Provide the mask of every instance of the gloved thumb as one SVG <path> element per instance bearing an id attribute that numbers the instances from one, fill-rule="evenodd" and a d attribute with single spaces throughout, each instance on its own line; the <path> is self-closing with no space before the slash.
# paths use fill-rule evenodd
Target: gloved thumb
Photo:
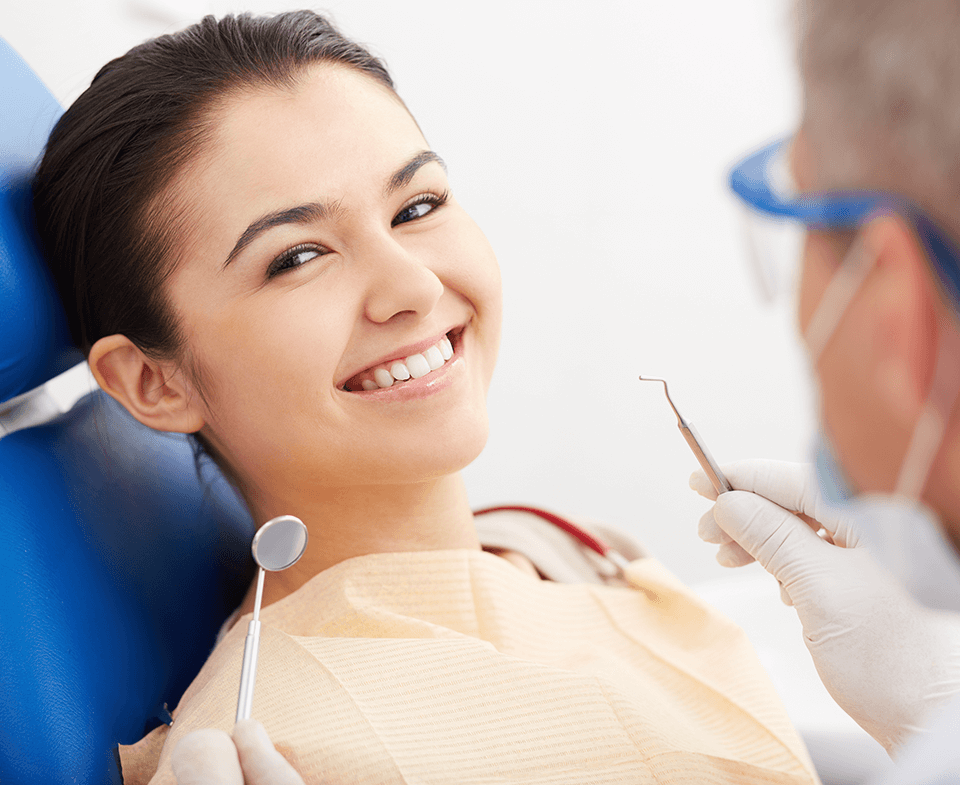
<path id="1" fill-rule="evenodd" d="M 237 751 L 230 737 L 222 730 L 208 728 L 193 731 L 182 738 L 176 746 L 171 757 L 171 767 L 178 785 L 244 785 L 244 778 L 238 758 Z"/>
<path id="2" fill-rule="evenodd" d="M 245 785 L 304 785 L 304 781 L 288 762 L 274 747 L 262 724 L 252 719 L 237 721 L 233 731 L 233 739 L 243 771 Z"/>

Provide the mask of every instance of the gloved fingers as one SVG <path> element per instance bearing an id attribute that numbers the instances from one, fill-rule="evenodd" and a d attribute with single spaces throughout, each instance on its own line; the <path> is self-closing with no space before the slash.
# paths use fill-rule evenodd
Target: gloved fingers
<path id="1" fill-rule="evenodd" d="M 780 596 L 781 600 L 783 604 L 792 607 L 794 603 L 787 590 L 783 584 L 779 584 Z"/>
<path id="2" fill-rule="evenodd" d="M 825 512 L 822 516 L 823 527 L 826 531 L 825 540 L 844 548 L 856 548 L 861 544 L 862 534 L 857 527 L 852 516 L 834 515 Z"/>
<path id="3" fill-rule="evenodd" d="M 239 755 L 239 759 L 246 785 L 304 785 L 304 781 L 288 762 L 274 747 L 261 723 L 251 718 L 236 723 L 233 733 L 233 742 Z"/>
<path id="4" fill-rule="evenodd" d="M 750 491 L 766 498 L 787 510 L 805 513 L 815 517 L 822 505 L 808 464 L 758 459 L 750 459 L 722 465 L 721 470 L 736 490 Z M 691 488 L 707 498 L 716 499 L 717 495 L 703 470 L 698 470 L 691 475 L 690 482 Z"/>
<path id="5" fill-rule="evenodd" d="M 209 728 L 191 732 L 182 738 L 175 748 L 171 758 L 171 766 L 178 785 L 244 785 L 244 775 L 241 769 L 236 747 L 228 734 L 221 730 Z"/>
<path id="6" fill-rule="evenodd" d="M 714 502 L 718 495 L 712 483 L 707 476 L 703 469 L 697 469 L 691 474 L 688 482 L 690 488 L 702 496 Z"/>
<path id="7" fill-rule="evenodd" d="M 811 530 L 827 539 L 832 544 L 832 540 L 828 539 L 831 537 L 830 532 L 825 529 L 822 525 L 821 522 L 803 513 L 793 513 L 801 520 L 809 526 Z"/>
<path id="8" fill-rule="evenodd" d="M 729 535 L 720 528 L 715 519 L 712 507 L 700 518 L 698 526 L 698 536 L 707 543 L 722 545 L 732 541 Z"/>
<path id="9" fill-rule="evenodd" d="M 741 567 L 754 562 L 756 560 L 737 543 L 732 540 L 720 546 L 717 553 L 716 560 L 721 566 L 731 568 Z"/>
<path id="10" fill-rule="evenodd" d="M 799 517 L 757 494 L 738 491 L 732 491 L 721 495 L 713 507 L 715 521 L 730 537 L 789 589 L 792 581 L 805 571 L 818 570 L 823 559 L 823 552 L 814 549 L 828 547 Z"/>
<path id="11" fill-rule="evenodd" d="M 716 522 L 711 508 L 701 517 L 698 528 L 698 534 L 705 542 L 720 545 L 716 557 L 718 563 L 725 567 L 738 567 L 751 563 L 755 560 L 736 543 L 732 539 Z"/>

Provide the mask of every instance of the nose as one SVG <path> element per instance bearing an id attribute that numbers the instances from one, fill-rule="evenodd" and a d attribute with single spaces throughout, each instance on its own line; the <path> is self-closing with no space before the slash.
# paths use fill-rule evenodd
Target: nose
<path id="1" fill-rule="evenodd" d="M 435 272 L 416 255 L 391 239 L 371 251 L 371 270 L 365 306 L 365 315 L 371 322 L 384 323 L 401 316 L 422 318 L 433 311 L 444 291 L 444 285 Z"/>

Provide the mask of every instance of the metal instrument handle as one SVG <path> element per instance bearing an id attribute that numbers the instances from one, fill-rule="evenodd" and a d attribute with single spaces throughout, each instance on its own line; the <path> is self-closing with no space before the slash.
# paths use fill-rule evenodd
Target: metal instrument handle
<path id="1" fill-rule="evenodd" d="M 678 428 L 713 485 L 718 495 L 734 489 L 724 475 L 701 439 L 693 424 L 683 418 L 671 399 L 666 381 L 661 378 L 639 376 L 640 380 L 658 382 L 663 385 L 666 398 L 678 421 Z"/>
<path id="2" fill-rule="evenodd" d="M 734 489 L 720 469 L 704 444 L 692 423 L 686 421 L 685 425 L 678 426 L 680 430 L 701 466 L 711 481 L 718 495 Z"/>
<path id="3" fill-rule="evenodd" d="M 244 646 L 236 720 L 249 719 L 251 714 L 259 647 L 260 621 L 256 619 L 252 619 L 249 624 Z"/>

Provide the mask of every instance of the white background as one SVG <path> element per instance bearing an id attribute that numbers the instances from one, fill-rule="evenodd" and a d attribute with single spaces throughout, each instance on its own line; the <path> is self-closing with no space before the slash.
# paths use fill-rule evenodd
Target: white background
<path id="1" fill-rule="evenodd" d="M 811 425 L 810 393 L 793 325 L 793 302 L 788 299 L 771 308 L 761 305 L 748 271 L 735 205 L 724 184 L 729 166 L 744 153 L 795 126 L 799 100 L 792 59 L 790 20 L 784 0 L 594 2 L 495 0 L 469 5 L 445 0 L 334 0 L 323 6 L 350 36 L 370 45 L 389 65 L 402 96 L 450 170 L 454 191 L 492 241 L 502 265 L 506 305 L 502 355 L 490 397 L 492 432 L 486 452 L 466 473 L 473 505 L 519 501 L 614 524 L 637 534 L 664 563 L 688 583 L 709 580 L 725 573 L 696 535 L 697 519 L 710 506 L 686 488 L 695 461 L 679 433 L 660 386 L 638 382 L 638 374 L 666 377 L 681 413 L 694 422 L 719 462 L 746 457 L 806 458 Z M 173 30 L 205 14 L 236 9 L 220 0 L 5 0 L 0 31 L 66 105 L 86 86 L 100 65 L 145 38 Z M 273 11 L 294 6 L 249 2 L 235 10 Z"/>

